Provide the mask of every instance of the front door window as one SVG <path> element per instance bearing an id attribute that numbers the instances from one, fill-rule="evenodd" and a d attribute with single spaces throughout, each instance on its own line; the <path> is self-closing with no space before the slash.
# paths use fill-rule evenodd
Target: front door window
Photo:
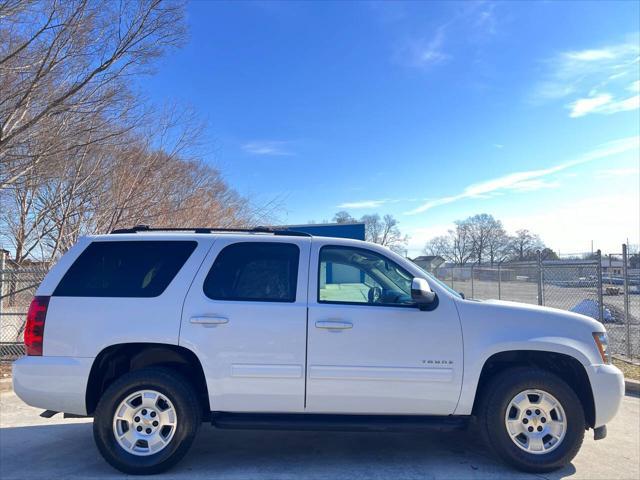
<path id="1" fill-rule="evenodd" d="M 404 306 L 412 304 L 411 293 L 412 276 L 394 262 L 379 254 L 369 250 L 351 247 L 333 246 L 324 246 L 320 252 L 319 286 L 318 299 L 320 303 L 366 304 L 384 306 Z"/>

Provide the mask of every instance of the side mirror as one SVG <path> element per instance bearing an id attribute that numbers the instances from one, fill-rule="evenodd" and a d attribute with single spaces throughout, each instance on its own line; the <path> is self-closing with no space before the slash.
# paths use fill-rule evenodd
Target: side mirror
<path id="1" fill-rule="evenodd" d="M 412 299 L 420 309 L 427 308 L 436 301 L 436 295 L 430 288 L 428 283 L 425 279 L 416 277 L 412 279 L 411 292 Z"/>

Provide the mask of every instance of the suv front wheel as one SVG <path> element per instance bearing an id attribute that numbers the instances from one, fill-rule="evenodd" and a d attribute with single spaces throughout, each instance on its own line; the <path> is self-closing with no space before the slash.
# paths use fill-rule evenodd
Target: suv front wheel
<path id="1" fill-rule="evenodd" d="M 480 425 L 486 442 L 501 459 L 521 470 L 531 472 L 548 472 L 563 467 L 575 457 L 582 443 L 585 430 L 585 415 L 581 402 L 571 387 L 561 379 L 552 373 L 535 368 L 513 368 L 499 374 L 486 389 L 486 394 L 479 413 Z"/>
<path id="2" fill-rule="evenodd" d="M 113 383 L 103 394 L 95 410 L 93 429 L 95 442 L 100 452 L 109 464 L 122 472 L 130 474 L 149 474 L 162 472 L 174 465 L 185 455 L 191 445 L 201 421 L 201 408 L 195 392 L 189 383 L 175 371 L 163 368 L 147 368 L 125 374 Z"/>

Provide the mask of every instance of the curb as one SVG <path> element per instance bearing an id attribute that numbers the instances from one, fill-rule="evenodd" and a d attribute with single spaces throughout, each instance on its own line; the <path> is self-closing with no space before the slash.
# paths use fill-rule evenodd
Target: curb
<path id="1" fill-rule="evenodd" d="M 640 394 L 640 381 L 628 379 L 625 379 L 625 394 Z"/>

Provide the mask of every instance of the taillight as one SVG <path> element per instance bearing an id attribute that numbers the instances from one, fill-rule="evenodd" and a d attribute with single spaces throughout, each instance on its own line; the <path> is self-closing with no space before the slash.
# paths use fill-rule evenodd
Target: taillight
<path id="1" fill-rule="evenodd" d="M 43 339 L 46 315 L 50 297 L 46 296 L 35 296 L 31 303 L 28 311 L 24 335 L 24 341 L 27 355 L 38 356 L 42 356 L 43 346 Z"/>

